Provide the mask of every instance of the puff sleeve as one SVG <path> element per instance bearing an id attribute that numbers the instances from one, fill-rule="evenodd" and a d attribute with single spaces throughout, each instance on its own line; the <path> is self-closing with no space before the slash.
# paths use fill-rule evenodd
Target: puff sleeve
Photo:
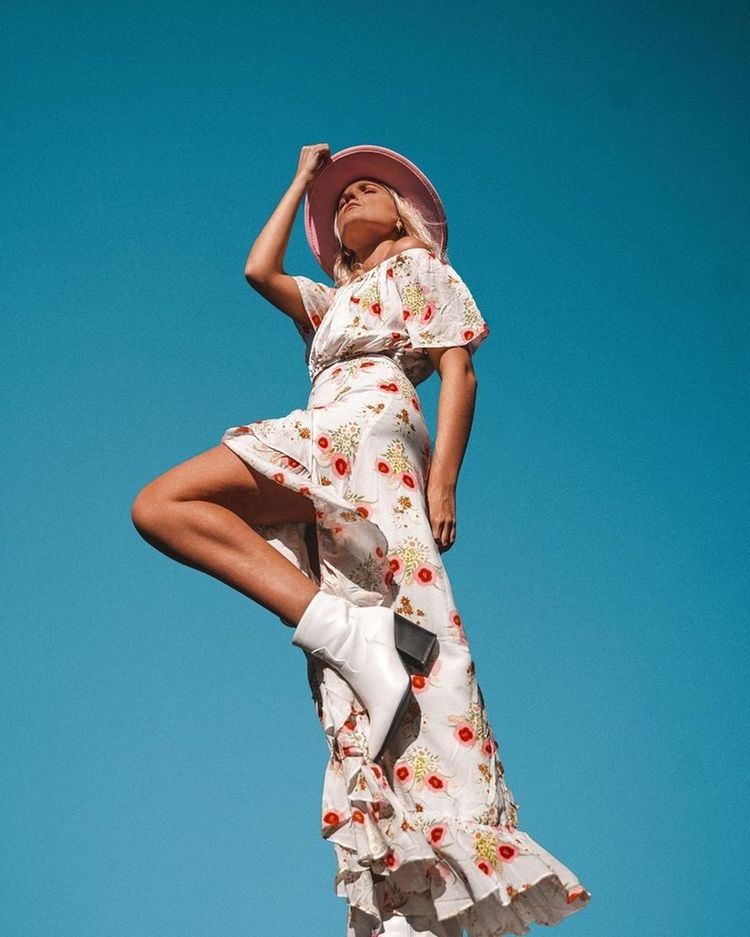
<path id="1" fill-rule="evenodd" d="M 394 279 L 401 298 L 403 320 L 412 346 L 416 348 L 465 346 L 471 356 L 488 336 L 490 330 L 467 286 L 452 266 L 427 249 L 416 249 L 402 255 L 402 261 L 394 270 Z"/>
<path id="2" fill-rule="evenodd" d="M 303 304 L 312 328 L 317 330 L 326 311 L 332 303 L 335 293 L 335 289 L 321 282 L 317 282 L 306 276 L 294 274 L 293 278 L 296 282 L 301 294 Z"/>

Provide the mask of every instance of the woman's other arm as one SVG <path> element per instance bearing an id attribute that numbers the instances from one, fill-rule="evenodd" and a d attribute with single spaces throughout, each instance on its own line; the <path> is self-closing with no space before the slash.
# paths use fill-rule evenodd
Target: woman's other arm
<path id="1" fill-rule="evenodd" d="M 428 475 L 426 495 L 430 522 L 434 538 L 441 553 L 450 548 L 456 537 L 456 491 L 458 477 L 472 426 L 478 382 L 467 350 L 463 347 L 431 348 L 427 350 L 441 379 L 435 444 Z"/>

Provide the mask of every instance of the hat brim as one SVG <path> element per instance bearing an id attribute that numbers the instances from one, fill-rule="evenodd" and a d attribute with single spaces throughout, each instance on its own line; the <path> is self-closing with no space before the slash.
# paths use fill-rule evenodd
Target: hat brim
<path id="1" fill-rule="evenodd" d="M 334 224 L 339 196 L 346 186 L 360 178 L 372 179 L 390 186 L 420 209 L 442 249 L 446 248 L 448 235 L 447 218 L 439 195 L 429 180 L 419 168 L 404 156 L 388 148 L 372 145 L 361 145 L 347 148 L 336 153 L 318 174 L 306 194 L 304 216 L 305 230 L 308 242 L 317 261 L 329 276 L 334 279 L 333 264 L 340 247 L 334 231 Z"/>

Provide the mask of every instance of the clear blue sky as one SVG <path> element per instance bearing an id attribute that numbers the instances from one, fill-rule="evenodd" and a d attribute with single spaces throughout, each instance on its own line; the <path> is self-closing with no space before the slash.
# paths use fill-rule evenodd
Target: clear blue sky
<path id="1" fill-rule="evenodd" d="M 226 427 L 305 406 L 309 387 L 301 340 L 288 319 L 248 288 L 242 273 L 247 250 L 294 175 L 301 145 L 377 143 L 403 152 L 429 175 L 446 203 L 451 256 L 493 330 L 474 360 L 480 384 L 474 427 L 458 485 L 458 542 L 444 557 L 472 642 L 477 670 L 524 830 L 577 872 L 594 896 L 589 908 L 558 926 L 569 937 L 744 934 L 747 827 L 749 136 L 746 3 L 380 3 L 370 11 L 338 4 L 72 3 L 6 3 L 2 57 L 2 328 L 4 576 L 0 689 L 2 709 L 0 933 L 9 937 L 236 937 L 250 935 L 343 937 L 345 904 L 333 894 L 334 855 L 318 826 L 327 751 L 305 679 L 304 657 L 278 619 L 216 580 L 166 558 L 141 540 L 129 520 L 132 498 L 149 479 L 217 443 Z M 300 210 L 285 269 L 326 281 L 306 246 Z M 419 388 L 433 429 L 439 378 Z"/>

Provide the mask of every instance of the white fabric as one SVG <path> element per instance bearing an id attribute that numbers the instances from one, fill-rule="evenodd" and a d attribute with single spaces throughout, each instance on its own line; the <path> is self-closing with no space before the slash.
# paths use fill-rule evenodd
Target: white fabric
<path id="1" fill-rule="evenodd" d="M 468 635 L 481 627 L 501 636 L 508 654 L 506 677 L 515 682 L 511 645 L 495 607 L 466 622 L 433 536 L 426 497 L 432 443 L 415 386 L 434 370 L 424 348 L 463 345 L 472 354 L 490 332 L 470 292 L 453 268 L 422 248 L 405 250 L 340 290 L 296 276 L 310 324 L 299 327 L 313 384 L 306 407 L 276 418 L 260 418 L 227 429 L 221 440 L 258 472 L 311 499 L 315 506 L 321 590 L 363 606 L 384 604 L 437 634 L 439 652 L 429 673 L 411 675 L 413 699 L 380 766 L 367 758 L 369 725 L 366 709 L 337 671 L 308 655 L 308 673 L 316 710 L 331 753 L 323 781 L 321 832 L 337 853 L 336 892 L 351 907 L 356 937 L 371 937 L 396 908 L 416 926 L 432 927 L 436 937 L 492 937 L 527 933 L 529 923 L 554 924 L 583 907 L 590 895 L 571 870 L 518 827 L 518 806 L 505 780 L 505 770 L 478 681 Z M 302 523 L 257 527 L 259 534 L 313 579 Z M 463 546 L 475 551 L 478 576 L 489 542 Z"/>

